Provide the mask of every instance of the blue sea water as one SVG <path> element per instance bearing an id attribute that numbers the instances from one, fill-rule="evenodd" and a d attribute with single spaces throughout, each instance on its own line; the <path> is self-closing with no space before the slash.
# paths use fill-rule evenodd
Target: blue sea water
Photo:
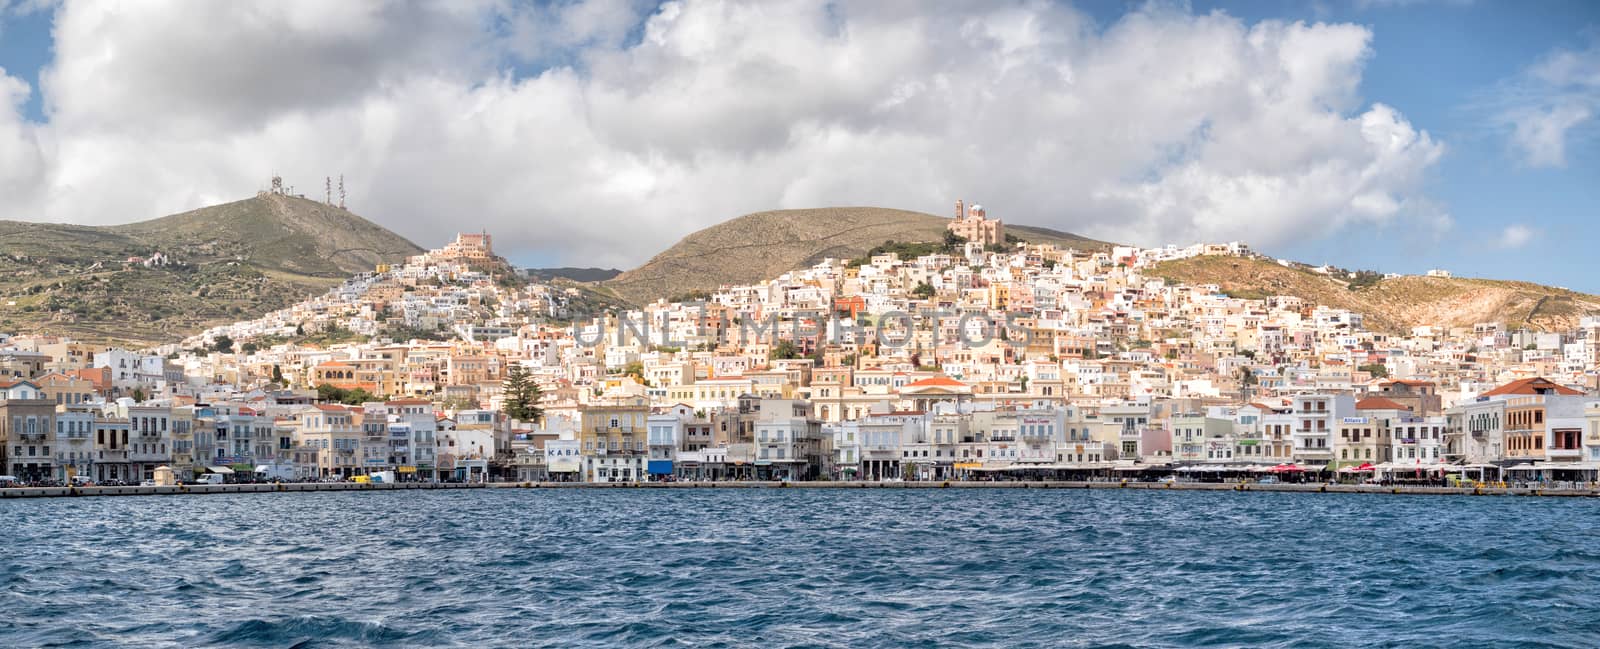
<path id="1" fill-rule="evenodd" d="M 1600 503 L 1587 500 L 1309 494 L 1018 490 L 499 490 L 0 500 L 0 647 L 77 647 L 435 647 L 942 647 L 1596 647 L 1600 641 Z"/>

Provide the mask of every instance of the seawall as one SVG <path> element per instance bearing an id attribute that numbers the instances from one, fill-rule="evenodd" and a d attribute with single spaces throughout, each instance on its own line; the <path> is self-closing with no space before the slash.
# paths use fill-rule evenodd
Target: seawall
<path id="1" fill-rule="evenodd" d="M 1222 491 L 1245 492 L 1484 496 L 1574 497 L 1600 497 L 1600 487 L 1592 486 L 1577 488 L 1384 486 L 1372 485 L 1181 483 L 1049 481 L 983 482 L 939 481 L 921 482 L 751 482 L 590 483 L 531 482 L 478 484 L 436 483 L 363 484 L 359 483 L 308 483 L 157 486 L 0 488 L 0 499 L 19 498 L 103 496 L 174 495 L 359 491 L 365 492 L 450 489 L 757 489 L 764 488 L 815 489 L 1119 489 L 1155 491 Z"/>
<path id="2" fill-rule="evenodd" d="M 360 483 L 283 483 L 279 484 L 247 484 L 152 486 L 104 486 L 0 488 L 0 499 L 18 498 L 101 496 L 180 495 L 195 495 L 241 493 L 276 493 L 301 492 L 422 490 L 441 489 L 482 489 L 487 487 L 483 484 L 427 483 L 364 484 Z"/>

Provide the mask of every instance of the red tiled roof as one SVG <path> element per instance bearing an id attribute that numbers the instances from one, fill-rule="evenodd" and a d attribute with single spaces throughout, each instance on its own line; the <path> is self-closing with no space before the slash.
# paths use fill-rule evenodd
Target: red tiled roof
<path id="1" fill-rule="evenodd" d="M 1479 396 L 1528 395 L 1546 394 L 1565 395 L 1582 395 L 1583 392 L 1560 385 L 1542 377 L 1535 377 L 1511 382 L 1483 393 Z"/>
<path id="2" fill-rule="evenodd" d="M 1354 407 L 1358 410 L 1411 410 L 1410 407 L 1383 397 L 1368 397 L 1357 402 Z"/>
<path id="3" fill-rule="evenodd" d="M 946 376 L 938 376 L 916 381 L 905 386 L 906 388 L 921 387 L 968 387 L 966 384 Z"/>

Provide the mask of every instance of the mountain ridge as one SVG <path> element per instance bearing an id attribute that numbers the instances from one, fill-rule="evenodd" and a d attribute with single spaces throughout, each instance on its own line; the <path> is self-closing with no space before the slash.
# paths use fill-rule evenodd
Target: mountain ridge
<path id="1" fill-rule="evenodd" d="M 253 197 L 128 224 L 105 226 L 0 221 L 0 271 L 14 280 L 0 289 L 0 330 L 67 335 L 90 341 L 112 341 L 137 344 L 169 341 L 211 325 L 269 311 L 325 290 L 352 275 L 423 251 L 416 244 L 352 212 L 299 197 L 264 192 Z"/>
<path id="2" fill-rule="evenodd" d="M 887 241 L 912 243 L 940 241 L 951 219 L 914 211 L 875 207 L 827 207 L 819 208 L 762 211 L 743 215 L 691 233 L 638 267 L 600 284 L 628 302 L 639 304 L 694 291 L 713 290 L 726 284 L 746 284 L 769 279 L 828 258 L 847 259 L 856 257 Z M 1006 223 L 1005 231 L 1031 243 L 1047 243 L 1082 249 L 1107 249 L 1110 244 L 1065 232 Z"/>
<path id="3" fill-rule="evenodd" d="M 1600 313 L 1600 296 L 1516 280 L 1406 275 L 1390 277 L 1371 276 L 1364 284 L 1264 258 L 1204 256 L 1159 263 L 1147 275 L 1192 285 L 1215 285 L 1224 293 L 1238 297 L 1261 298 L 1285 296 L 1363 314 L 1367 328 L 1388 333 L 1403 333 L 1416 326 L 1468 327 L 1481 322 L 1499 322 L 1512 329 L 1561 330 L 1575 328 L 1582 316 Z"/>

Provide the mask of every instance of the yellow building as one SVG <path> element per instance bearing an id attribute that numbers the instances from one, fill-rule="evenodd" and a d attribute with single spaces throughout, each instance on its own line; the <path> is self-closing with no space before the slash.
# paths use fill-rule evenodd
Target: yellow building
<path id="1" fill-rule="evenodd" d="M 580 406 L 580 424 L 579 437 L 582 451 L 587 455 L 624 455 L 645 452 L 647 421 L 650 411 L 650 402 L 649 398 L 636 396 L 619 398 Z"/>
<path id="2" fill-rule="evenodd" d="M 628 396 L 580 406 L 580 420 L 579 439 L 583 456 L 583 480 L 593 482 L 636 482 L 644 479 L 647 453 L 647 422 L 650 412 L 650 399 L 642 396 Z"/>
<path id="3" fill-rule="evenodd" d="M 353 475 L 360 466 L 358 455 L 362 440 L 362 431 L 357 419 L 357 413 L 350 408 L 332 405 L 314 405 L 296 414 L 298 444 L 315 450 L 315 475 L 319 477 L 341 477 Z"/>

